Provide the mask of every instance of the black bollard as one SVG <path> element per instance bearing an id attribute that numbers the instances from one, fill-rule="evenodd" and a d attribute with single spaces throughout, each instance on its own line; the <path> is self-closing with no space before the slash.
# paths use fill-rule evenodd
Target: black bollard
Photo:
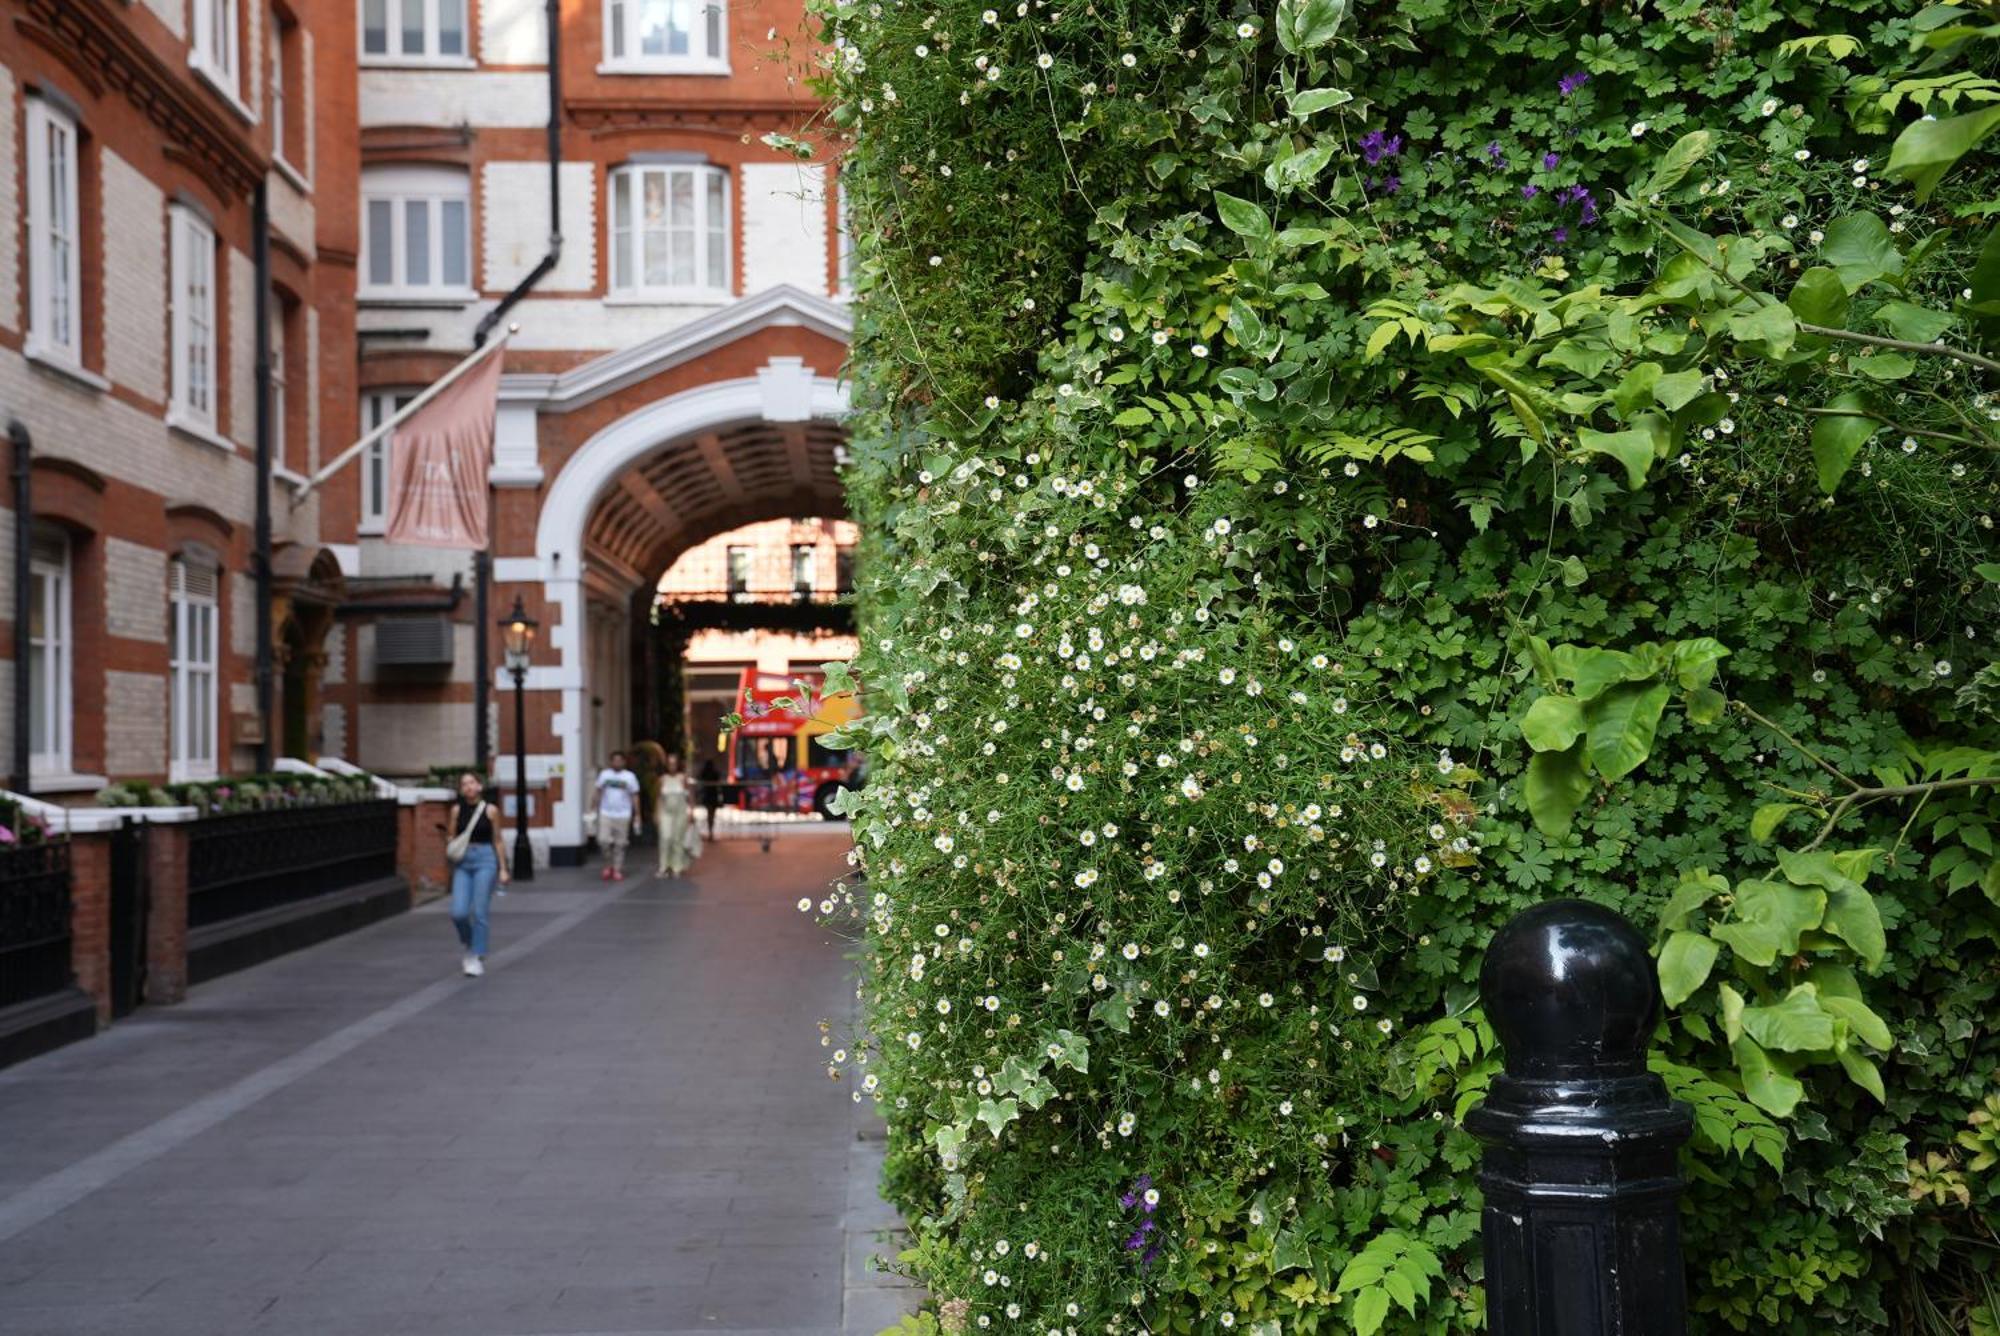
<path id="1" fill-rule="evenodd" d="M 1559 899 L 1524 910 L 1495 935 L 1486 952 L 1480 983 L 1485 1014 L 1505 1050 L 1505 1070 L 1465 1124 L 1486 1146 L 1481 1175 L 1488 1325 L 1492 1336 L 1686 1336 L 1687 1320 L 1678 1202 L 1682 1187 L 1676 1152 L 1692 1133 L 1692 1116 L 1646 1067 L 1646 1051 L 1662 1006 L 1652 960 L 1642 936 L 1618 913 L 1584 901 Z"/>

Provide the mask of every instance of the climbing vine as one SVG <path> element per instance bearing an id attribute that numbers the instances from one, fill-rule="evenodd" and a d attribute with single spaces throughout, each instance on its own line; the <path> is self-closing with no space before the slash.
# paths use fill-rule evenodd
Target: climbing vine
<path id="1" fill-rule="evenodd" d="M 1988 9 L 1867 0 L 1520 4 L 1035 0 L 1008 6 L 822 0 L 826 94 L 857 245 L 852 500 L 868 534 L 862 603 L 869 787 L 851 798 L 861 878 L 817 906 L 861 935 L 865 1027 L 829 1040 L 829 1069 L 890 1120 L 890 1191 L 915 1228 L 903 1265 L 932 1291 L 926 1331 L 1463 1332 L 1483 1326 L 1475 1145 L 1459 1125 L 1502 1059 L 1476 1004 L 1480 950 L 1514 911 L 1559 894 L 1611 903 L 1654 935 L 1667 1002 L 1654 1067 L 1696 1114 L 1687 1223 L 1695 1320 L 1703 1331 L 1996 1330 L 2000 819 L 2000 206 L 1988 138 L 2000 124 L 2000 24 Z"/>

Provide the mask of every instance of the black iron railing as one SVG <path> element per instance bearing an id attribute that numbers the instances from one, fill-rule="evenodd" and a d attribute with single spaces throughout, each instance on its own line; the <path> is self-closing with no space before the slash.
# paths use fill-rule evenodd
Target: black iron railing
<path id="1" fill-rule="evenodd" d="M 397 804 L 387 800 L 232 814 L 204 819 L 191 824 L 188 851 L 188 927 L 197 928 L 394 876 L 396 871 Z"/>
<path id="2" fill-rule="evenodd" d="M 0 852 L 0 1009 L 63 991 L 71 982 L 71 859 L 68 841 L 56 840 Z"/>

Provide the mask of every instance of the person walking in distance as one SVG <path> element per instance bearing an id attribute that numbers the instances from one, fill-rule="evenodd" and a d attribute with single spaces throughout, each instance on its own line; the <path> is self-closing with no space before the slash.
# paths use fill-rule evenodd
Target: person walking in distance
<path id="1" fill-rule="evenodd" d="M 606 768 L 600 771 L 595 782 L 598 817 L 598 839 L 604 850 L 606 862 L 602 875 L 603 880 L 622 881 L 628 843 L 637 830 L 637 797 L 640 791 L 639 779 L 630 769 L 624 751 L 613 751 Z"/>
<path id="2" fill-rule="evenodd" d="M 510 876 L 502 850 L 498 811 L 484 799 L 483 783 L 479 775 L 467 771 L 459 777 L 459 801 L 454 810 L 446 852 L 451 865 L 451 916 L 463 949 L 462 969 L 466 976 L 482 976 L 489 938 L 489 911 L 496 883 L 505 884 Z"/>
<path id="3" fill-rule="evenodd" d="M 664 771 L 659 778 L 655 817 L 655 832 L 659 841 L 659 857 L 658 876 L 680 876 L 686 871 L 691 861 L 688 845 L 692 826 L 692 789 L 679 753 L 668 753 Z"/>
<path id="4" fill-rule="evenodd" d="M 699 775 L 701 804 L 705 810 L 708 839 L 713 840 L 717 810 L 722 801 L 721 774 L 713 757 L 704 760 Z"/>

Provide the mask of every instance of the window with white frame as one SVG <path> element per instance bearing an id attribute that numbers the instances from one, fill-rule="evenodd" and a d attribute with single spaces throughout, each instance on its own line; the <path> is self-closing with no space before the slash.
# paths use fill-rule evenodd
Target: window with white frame
<path id="1" fill-rule="evenodd" d="M 217 392 L 216 325 L 216 238 L 208 223 L 191 209 L 177 204 L 170 209 L 171 247 L 170 261 L 172 394 L 170 422 L 210 434 L 215 431 Z"/>
<path id="2" fill-rule="evenodd" d="M 75 119 L 39 97 L 27 100 L 28 156 L 28 205 L 30 305 L 28 339 L 29 353 L 74 365 L 81 364 L 81 281 L 79 221 L 78 134 Z"/>
<path id="3" fill-rule="evenodd" d="M 616 169 L 612 175 L 611 206 L 612 262 L 611 287 L 618 292 L 642 296 L 728 295 L 731 279 L 729 236 L 728 179 L 725 169 L 704 165 L 634 165 Z"/>
<path id="4" fill-rule="evenodd" d="M 193 0 L 193 37 L 191 45 L 191 61 L 195 68 L 205 74 L 233 97 L 240 96 L 238 0 Z"/>
<path id="5" fill-rule="evenodd" d="M 183 555 L 170 564 L 170 699 L 171 777 L 176 781 L 214 777 L 217 767 L 217 688 L 219 573 L 213 561 Z"/>
<path id="6" fill-rule="evenodd" d="M 607 71 L 650 73 L 728 72 L 725 43 L 726 11 L 724 0 L 605 0 L 605 47 Z"/>
<path id="7" fill-rule="evenodd" d="M 274 291 L 270 294 L 268 302 L 269 338 L 269 394 L 270 457 L 283 467 L 288 463 L 286 450 L 287 378 L 287 347 L 286 343 L 287 307 L 285 299 Z"/>
<path id="8" fill-rule="evenodd" d="M 370 444 L 362 459 L 360 527 L 364 533 L 381 533 L 386 526 L 389 508 L 392 438 L 386 435 Z M 414 389 L 382 389 L 368 392 L 363 396 L 362 415 L 364 434 L 375 430 L 409 404 L 418 392 Z"/>
<path id="9" fill-rule="evenodd" d="M 362 55 L 364 60 L 402 62 L 462 63 L 469 59 L 467 36 L 467 0 L 360 0 Z"/>
<path id="10" fill-rule="evenodd" d="M 423 298 L 472 299 L 469 173 L 447 168 L 399 166 L 370 169 L 363 174 L 363 243 L 361 296 L 377 298 Z"/>
<path id="11" fill-rule="evenodd" d="M 51 525 L 36 523 L 32 535 L 30 578 L 28 655 L 31 769 L 42 774 L 68 774 L 71 767 L 72 714 L 72 644 L 70 547 L 65 533 Z"/>

